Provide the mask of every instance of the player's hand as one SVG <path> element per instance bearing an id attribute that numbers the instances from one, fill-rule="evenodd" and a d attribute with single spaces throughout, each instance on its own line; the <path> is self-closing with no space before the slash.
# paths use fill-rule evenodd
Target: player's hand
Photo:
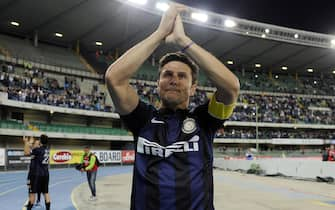
<path id="1" fill-rule="evenodd" d="M 167 36 L 165 40 L 167 43 L 171 43 L 176 44 L 183 47 L 191 41 L 187 41 L 190 40 L 186 35 L 184 29 L 183 23 L 180 15 L 178 14 L 175 21 L 174 27 L 172 33 Z"/>
<path id="2" fill-rule="evenodd" d="M 83 167 L 80 171 L 83 172 L 85 171 Z"/>
<path id="3" fill-rule="evenodd" d="M 157 31 L 162 37 L 162 39 L 166 38 L 167 36 L 173 32 L 173 30 L 176 18 L 179 13 L 186 10 L 186 8 L 184 5 L 180 4 L 172 3 L 174 4 L 170 4 L 170 6 L 168 10 L 163 14 L 160 24 L 157 30 Z"/>
<path id="4" fill-rule="evenodd" d="M 28 142 L 28 137 L 24 136 L 23 137 L 23 142 L 26 143 Z"/>

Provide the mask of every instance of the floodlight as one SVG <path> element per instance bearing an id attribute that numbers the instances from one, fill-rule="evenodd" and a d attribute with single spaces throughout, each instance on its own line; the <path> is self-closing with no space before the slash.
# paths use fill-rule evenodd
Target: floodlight
<path id="1" fill-rule="evenodd" d="M 10 24 L 17 27 L 21 24 L 15 21 L 10 22 Z"/>
<path id="2" fill-rule="evenodd" d="M 289 68 L 286 66 L 282 66 L 281 69 L 283 70 L 287 70 Z"/>
<path id="3" fill-rule="evenodd" d="M 294 37 L 294 38 L 298 39 L 299 38 L 299 34 L 295 34 Z"/>
<path id="4" fill-rule="evenodd" d="M 226 19 L 228 20 L 225 20 L 224 25 L 229 28 L 232 28 L 236 26 L 237 25 L 236 22 L 230 19 Z"/>
<path id="5" fill-rule="evenodd" d="M 96 46 L 102 46 L 104 44 L 102 42 L 98 41 L 95 42 Z"/>
<path id="6" fill-rule="evenodd" d="M 264 38 L 266 37 L 266 34 L 262 34 L 261 37 Z"/>
<path id="7" fill-rule="evenodd" d="M 312 73 L 313 72 L 315 71 L 311 68 L 308 68 L 307 71 L 308 72 Z"/>
<path id="8" fill-rule="evenodd" d="M 164 12 L 168 10 L 169 9 L 169 5 L 167 3 L 163 2 L 158 2 L 156 3 L 156 7 L 159 11 L 160 10 Z"/>
<path id="9" fill-rule="evenodd" d="M 256 69 L 257 68 L 260 68 L 261 66 L 261 64 L 255 64 Z"/>
<path id="10" fill-rule="evenodd" d="M 56 32 L 54 35 L 57 37 L 61 37 L 60 38 L 64 36 L 62 35 L 64 34 Z"/>
<path id="11" fill-rule="evenodd" d="M 231 60 L 229 60 L 228 59 L 227 64 L 232 65 L 235 63 Z"/>
<path id="12" fill-rule="evenodd" d="M 200 13 L 194 12 L 191 14 L 191 18 L 201 22 L 206 22 L 208 19 L 208 15 L 204 13 Z"/>
<path id="13" fill-rule="evenodd" d="M 269 34 L 270 33 L 270 29 L 266 28 L 268 29 L 265 29 L 265 33 Z"/>

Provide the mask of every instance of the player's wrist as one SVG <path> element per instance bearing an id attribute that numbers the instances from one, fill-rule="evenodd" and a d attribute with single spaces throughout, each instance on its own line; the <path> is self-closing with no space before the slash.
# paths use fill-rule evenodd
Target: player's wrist
<path id="1" fill-rule="evenodd" d="M 194 42 L 188 37 L 186 36 L 183 37 L 181 37 L 176 40 L 177 45 L 183 49 L 187 47 L 192 43 Z"/>
<path id="2" fill-rule="evenodd" d="M 151 35 L 159 42 L 165 41 L 163 40 L 165 39 L 167 35 L 163 32 L 161 30 L 157 30 Z"/>

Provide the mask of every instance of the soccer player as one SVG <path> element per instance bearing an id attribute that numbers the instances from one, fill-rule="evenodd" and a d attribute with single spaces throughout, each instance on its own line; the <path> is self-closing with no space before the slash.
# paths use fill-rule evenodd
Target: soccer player
<path id="1" fill-rule="evenodd" d="M 35 194 L 40 192 L 43 193 L 45 200 L 45 205 L 47 210 L 50 210 L 50 197 L 48 192 L 49 178 L 49 173 L 48 169 L 49 163 L 49 151 L 47 147 L 48 139 L 47 135 L 41 135 L 40 138 L 35 140 L 36 144 L 40 144 L 40 147 L 38 147 L 31 149 L 27 138 L 23 138 L 24 144 L 24 151 L 25 155 L 31 155 L 30 176 L 30 184 L 29 201 L 27 206 L 27 210 L 31 210 L 34 204 L 35 200 Z"/>
<path id="2" fill-rule="evenodd" d="M 167 12 L 163 15 L 159 27 L 148 37 L 127 51 L 107 69 L 105 76 L 107 85 L 117 112 L 134 136 L 136 147 L 136 155 L 133 173 L 131 204 L 131 210 L 192 210 L 213 210 L 213 150 L 212 145 L 216 130 L 221 127 L 224 121 L 232 114 L 239 92 L 239 80 L 224 64 L 196 43 L 185 34 L 182 21 L 179 13 L 186 8 L 178 4 L 172 4 Z M 159 109 L 155 109 L 152 105 L 142 102 L 136 92 L 129 83 L 130 79 L 160 44 L 165 41 L 177 45 L 181 52 L 168 54 L 161 58 L 159 65 L 157 87 L 161 102 Z M 217 88 L 212 98 L 207 103 L 200 105 L 193 110 L 188 110 L 190 96 L 196 92 L 198 65 Z"/>
<path id="3" fill-rule="evenodd" d="M 41 146 L 40 143 L 40 141 L 35 141 L 34 137 L 30 136 L 27 140 L 31 149 L 31 150 L 35 148 L 37 148 Z M 29 201 L 29 196 L 31 188 L 30 180 L 31 178 L 31 172 L 34 167 L 34 165 L 32 163 L 29 165 L 29 169 L 27 178 L 28 194 L 28 199 Z M 39 206 L 41 193 L 42 192 L 38 192 L 37 195 L 36 206 Z M 23 139 L 28 138 L 24 136 Z"/>

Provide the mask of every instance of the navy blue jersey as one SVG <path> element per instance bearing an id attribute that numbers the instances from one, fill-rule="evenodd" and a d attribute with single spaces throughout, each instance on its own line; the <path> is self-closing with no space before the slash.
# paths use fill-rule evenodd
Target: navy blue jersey
<path id="1" fill-rule="evenodd" d="M 133 134 L 136 146 L 136 152 L 133 176 L 133 180 L 131 202 L 131 210 L 213 210 L 213 176 L 212 172 L 213 162 L 213 154 L 212 145 L 216 130 L 221 127 L 224 121 L 215 118 L 208 114 L 208 103 L 197 107 L 193 111 L 185 110 L 179 110 L 175 111 L 167 109 L 156 110 L 152 105 L 148 105 L 140 101 L 134 111 L 128 115 L 120 117 Z"/>
<path id="2" fill-rule="evenodd" d="M 27 180 L 30 180 L 31 174 L 31 172 L 34 168 L 34 163 L 31 161 L 29 165 L 29 169 L 28 173 Z"/>
<path id="3" fill-rule="evenodd" d="M 33 149 L 31 153 L 31 158 L 30 171 L 29 171 L 31 175 L 36 176 L 48 176 L 49 174 L 48 168 L 49 162 L 49 150 L 44 146 L 41 147 Z"/>

